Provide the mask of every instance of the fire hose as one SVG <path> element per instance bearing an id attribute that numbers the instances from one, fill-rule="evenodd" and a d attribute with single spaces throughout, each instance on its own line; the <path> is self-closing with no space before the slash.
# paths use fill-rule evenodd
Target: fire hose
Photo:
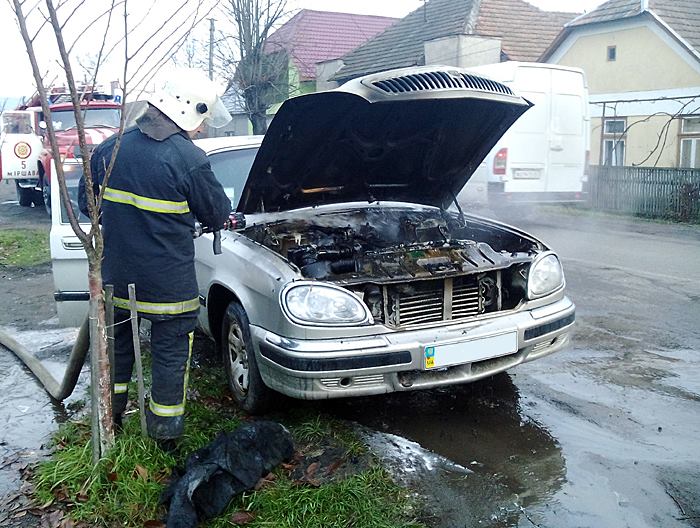
<path id="1" fill-rule="evenodd" d="M 81 326 L 75 343 L 70 354 L 66 370 L 62 382 L 57 381 L 37 357 L 5 332 L 0 329 L 0 344 L 7 348 L 12 352 L 25 364 L 41 383 L 49 394 L 56 400 L 61 401 L 71 395 L 76 385 L 89 348 L 89 329 L 87 317 Z"/>

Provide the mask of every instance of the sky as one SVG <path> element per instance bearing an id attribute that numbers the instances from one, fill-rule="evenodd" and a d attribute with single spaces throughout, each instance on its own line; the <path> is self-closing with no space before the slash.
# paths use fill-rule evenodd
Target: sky
<path id="1" fill-rule="evenodd" d="M 0 60 L 0 105 L 5 97 L 29 96 L 35 90 L 29 63 L 14 17 L 7 2 L 0 2 L 0 43 L 2 47 Z M 288 0 L 290 9 L 312 9 L 389 16 L 400 18 L 422 5 L 423 0 Z M 604 0 L 527 0 L 541 9 L 578 12 L 588 11 L 600 4 Z M 57 66 L 50 50 L 54 49 L 45 28 L 44 39 L 36 42 L 41 54 L 42 68 L 49 71 Z M 103 70 L 105 76 L 110 76 L 109 80 L 120 77 L 121 69 L 115 65 L 111 68 L 107 67 Z M 149 12 L 145 18 L 157 27 L 162 23 L 154 12 Z M 82 45 L 86 55 L 95 52 L 96 45 L 93 41 Z M 129 3 L 130 9 L 145 9 L 146 2 L 142 1 L 135 3 Z M 88 5 L 92 8 L 108 5 L 107 0 L 93 1 Z M 67 34 L 72 35 L 80 34 L 79 29 L 67 27 Z M 138 33 L 132 37 L 132 49 L 139 44 Z M 98 34 L 104 34 L 104 29 L 96 26 L 92 29 Z M 159 0 L 164 5 L 173 5 Z M 113 55 L 119 55 L 118 49 Z M 145 51 L 141 56 L 147 56 Z M 113 22 L 112 26 L 119 26 Z"/>

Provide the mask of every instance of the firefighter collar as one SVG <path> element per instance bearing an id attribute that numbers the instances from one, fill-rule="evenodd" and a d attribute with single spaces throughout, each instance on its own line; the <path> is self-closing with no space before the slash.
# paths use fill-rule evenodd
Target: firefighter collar
<path id="1" fill-rule="evenodd" d="M 145 113 L 136 120 L 136 125 L 142 133 L 157 141 L 163 141 L 175 134 L 181 133 L 186 137 L 188 137 L 186 133 L 164 114 L 155 107 L 149 104 L 148 108 Z"/>

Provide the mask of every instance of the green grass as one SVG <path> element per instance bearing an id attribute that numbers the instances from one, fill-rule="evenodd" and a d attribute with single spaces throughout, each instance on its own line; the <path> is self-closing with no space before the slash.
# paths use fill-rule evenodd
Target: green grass
<path id="1" fill-rule="evenodd" d="M 140 435 L 138 414 L 134 413 L 125 420 L 123 432 L 117 436 L 115 446 L 96 468 L 91 465 L 90 425 L 86 421 L 64 424 L 56 435 L 51 458 L 37 467 L 34 478 L 36 503 L 43 504 L 53 501 L 62 505 L 74 520 L 94 526 L 143 526 L 146 521 L 163 519 L 166 511 L 157 501 L 173 468 L 184 463 L 186 455 L 211 441 L 218 432 L 234 430 L 247 417 L 235 407 L 227 391 L 225 378 L 220 367 L 210 366 L 192 369 L 185 433 L 174 456 L 161 451 L 155 442 Z M 319 485 L 297 479 L 292 468 L 281 466 L 275 470 L 275 479 L 261 489 L 236 498 L 224 515 L 203 525 L 215 528 L 236 526 L 231 517 L 237 512 L 250 512 L 252 518 L 247 527 L 366 527 L 370 528 L 417 527 L 407 492 L 393 483 L 384 470 L 371 463 L 355 474 L 340 473 Z M 313 411 L 295 409 L 275 417 L 292 431 L 299 452 L 321 452 L 335 444 L 348 458 L 366 453 L 366 448 L 347 424 Z"/>
<path id="2" fill-rule="evenodd" d="M 226 514 L 208 524 L 212 528 L 235 526 L 229 519 L 231 514 L 237 511 L 251 512 L 255 517 L 247 526 L 254 528 L 270 527 L 283 528 L 304 528 L 308 527 L 339 528 L 355 527 L 362 528 L 405 528 L 422 526 L 412 519 L 408 498 L 404 490 L 398 488 L 381 468 L 374 467 L 355 476 L 317 488 L 299 485 L 292 481 L 282 478 L 276 481 L 274 486 L 248 495 L 235 502 Z"/>
<path id="3" fill-rule="evenodd" d="M 35 266 L 50 262 L 49 241 L 48 233 L 44 230 L 26 228 L 28 229 L 6 229 L 0 230 L 0 266 L 23 267 L 28 267 Z"/>

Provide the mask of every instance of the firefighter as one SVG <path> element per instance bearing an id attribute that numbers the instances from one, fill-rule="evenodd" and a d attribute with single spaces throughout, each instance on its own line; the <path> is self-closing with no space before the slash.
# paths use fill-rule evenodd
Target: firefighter
<path id="1" fill-rule="evenodd" d="M 102 269 L 103 283 L 113 285 L 115 310 L 114 393 L 113 408 L 115 425 L 118 429 L 128 401 L 127 386 L 132 374 L 134 354 L 129 312 L 128 284 L 135 283 L 138 314 L 151 322 L 152 388 L 147 411 L 148 434 L 169 449 L 183 432 L 185 404 L 194 329 L 199 308 L 198 290 L 195 276 L 193 235 L 195 220 L 213 228 L 225 226 L 232 205 L 220 183 L 216 180 L 206 156 L 191 140 L 204 124 L 219 128 L 232 119 L 217 94 L 214 83 L 194 70 L 180 71 L 159 90 L 149 97 L 147 111 L 123 135 L 114 166 L 102 196 L 101 215 L 104 249 Z M 90 158 L 96 197 L 117 142 L 114 136 L 100 144 Z M 87 202 L 83 179 L 79 191 L 80 209 L 87 214 Z"/>

